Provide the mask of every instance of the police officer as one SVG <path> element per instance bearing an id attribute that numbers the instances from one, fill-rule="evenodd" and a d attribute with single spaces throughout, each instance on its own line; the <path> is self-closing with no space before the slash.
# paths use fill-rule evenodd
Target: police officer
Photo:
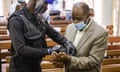
<path id="1" fill-rule="evenodd" d="M 56 46 L 51 48 L 47 48 L 46 42 L 45 40 L 45 36 L 46 34 L 55 41 L 65 47 L 63 48 L 69 49 L 69 50 L 65 52 L 71 51 L 75 51 L 76 50 L 70 42 L 66 40 L 66 38 L 62 36 L 57 32 L 46 22 L 42 16 L 41 18 L 41 13 L 44 13 L 47 9 L 47 7 L 48 3 L 52 3 L 54 1 L 52 0 L 29 0 L 28 4 L 24 6 L 21 10 L 16 12 L 9 18 L 8 23 L 8 29 L 10 33 L 10 37 L 12 42 L 11 48 L 10 52 L 11 50 L 12 55 L 10 64 L 10 68 L 9 72 L 41 72 L 41 69 L 40 64 L 43 56 L 51 54 L 54 51 L 58 51 L 64 47 L 56 47 Z"/>

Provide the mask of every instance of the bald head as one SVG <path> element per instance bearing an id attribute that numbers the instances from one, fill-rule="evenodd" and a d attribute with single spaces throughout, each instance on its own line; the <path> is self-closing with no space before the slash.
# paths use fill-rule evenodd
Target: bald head
<path id="1" fill-rule="evenodd" d="M 81 2 L 74 4 L 72 11 L 72 16 L 74 21 L 75 19 L 79 21 L 85 20 L 88 16 L 89 14 L 89 7 L 86 3 L 82 2 Z"/>
<path id="2" fill-rule="evenodd" d="M 74 4 L 73 8 L 77 8 L 79 12 L 79 9 L 82 9 L 83 15 L 90 13 L 89 12 L 89 7 L 86 3 L 82 2 L 81 2 Z"/>

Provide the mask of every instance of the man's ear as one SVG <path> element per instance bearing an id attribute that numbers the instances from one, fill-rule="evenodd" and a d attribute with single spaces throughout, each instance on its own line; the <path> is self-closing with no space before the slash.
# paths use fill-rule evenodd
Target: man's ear
<path id="1" fill-rule="evenodd" d="M 88 24 L 90 15 L 89 12 L 86 16 L 85 21 L 86 24 Z"/>
<path id="2" fill-rule="evenodd" d="M 91 11 L 89 9 L 89 16 L 92 16 L 93 15 Z"/>
<path id="3" fill-rule="evenodd" d="M 86 19 L 87 19 L 91 16 L 90 12 L 86 15 Z"/>

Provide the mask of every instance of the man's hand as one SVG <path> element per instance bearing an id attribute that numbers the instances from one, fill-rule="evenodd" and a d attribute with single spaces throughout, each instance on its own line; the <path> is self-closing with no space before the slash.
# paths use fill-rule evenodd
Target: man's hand
<path id="1" fill-rule="evenodd" d="M 70 60 L 70 56 L 68 55 L 64 52 L 60 52 L 58 53 L 54 52 L 50 55 L 52 56 L 52 60 L 55 61 L 62 62 L 66 62 Z"/>
<path id="2" fill-rule="evenodd" d="M 57 68 L 63 68 L 64 64 L 64 62 L 63 62 L 58 58 L 56 58 L 60 55 L 56 52 L 52 52 L 52 55 L 51 53 L 52 60 L 51 60 L 53 65 Z"/>
<path id="3" fill-rule="evenodd" d="M 70 61 L 70 56 L 64 52 L 59 52 L 59 56 L 58 56 L 61 61 L 65 63 L 69 61 Z"/>
<path id="4" fill-rule="evenodd" d="M 70 61 L 70 56 L 68 55 L 64 52 L 60 52 L 58 53 L 54 52 L 50 55 L 52 56 L 52 61 L 54 66 L 57 67 L 63 67 L 65 63 L 66 63 Z"/>

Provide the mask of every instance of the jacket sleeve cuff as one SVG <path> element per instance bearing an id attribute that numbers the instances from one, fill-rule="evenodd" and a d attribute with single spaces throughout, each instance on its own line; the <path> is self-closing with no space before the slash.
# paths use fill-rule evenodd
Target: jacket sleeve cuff
<path id="1" fill-rule="evenodd" d="M 71 56 L 70 59 L 69 66 L 70 68 L 74 68 L 75 67 L 78 60 L 77 61 L 76 57 Z"/>

